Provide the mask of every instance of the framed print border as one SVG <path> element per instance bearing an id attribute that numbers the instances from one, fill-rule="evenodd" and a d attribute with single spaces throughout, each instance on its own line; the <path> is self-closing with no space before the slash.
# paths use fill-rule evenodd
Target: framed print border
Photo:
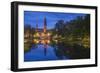
<path id="1" fill-rule="evenodd" d="M 88 67 L 92 67 L 97 66 L 97 7 L 95 6 L 89 6 L 77 5 L 73 5 L 61 4 L 57 4 L 43 3 L 28 2 L 21 2 L 15 1 L 11 3 L 11 70 L 14 71 L 27 71 L 36 70 L 40 70 L 55 69 L 60 69 L 69 68 L 73 68 Z M 36 67 L 32 68 L 34 67 L 28 68 L 19 68 L 19 53 L 18 55 L 19 51 L 18 49 L 19 43 L 18 45 L 19 41 L 19 36 L 18 38 L 19 34 L 18 35 L 19 31 L 19 28 L 18 23 L 19 25 L 18 21 L 19 23 L 19 14 L 18 16 L 19 12 L 18 14 L 19 10 L 19 6 L 21 5 L 32 6 L 42 6 L 46 7 L 44 6 L 51 7 L 56 7 L 67 8 L 65 7 L 70 8 L 75 8 L 79 9 L 77 8 L 88 9 L 94 9 L 95 11 L 95 63 L 94 64 L 90 64 L 78 65 L 73 65 L 65 66 L 67 65 L 63 66 L 57 66 L 43 67 L 37 67 L 35 68 Z"/>

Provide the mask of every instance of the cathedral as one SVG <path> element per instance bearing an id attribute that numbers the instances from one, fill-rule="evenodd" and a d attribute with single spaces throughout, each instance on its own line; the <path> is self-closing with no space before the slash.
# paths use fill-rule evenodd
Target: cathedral
<path id="1" fill-rule="evenodd" d="M 50 43 L 50 35 L 51 35 L 47 30 L 47 21 L 45 16 L 44 20 L 43 27 L 41 30 L 38 26 L 38 24 L 36 24 L 36 27 L 34 36 L 34 40 L 33 40 L 35 43 L 48 44 Z"/>

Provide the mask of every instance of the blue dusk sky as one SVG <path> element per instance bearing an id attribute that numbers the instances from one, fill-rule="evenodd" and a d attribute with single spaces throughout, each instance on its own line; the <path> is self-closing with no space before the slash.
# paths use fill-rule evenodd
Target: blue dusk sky
<path id="1" fill-rule="evenodd" d="M 38 28 L 43 28 L 44 21 L 44 17 L 46 17 L 47 23 L 47 29 L 51 29 L 54 28 L 55 25 L 58 20 L 64 20 L 64 22 L 72 20 L 76 18 L 78 17 L 76 16 L 84 16 L 87 14 L 77 13 L 67 13 L 53 12 L 43 12 L 29 11 L 24 11 L 24 25 L 30 25 L 35 28 L 36 26 L 36 24 L 38 24 Z"/>

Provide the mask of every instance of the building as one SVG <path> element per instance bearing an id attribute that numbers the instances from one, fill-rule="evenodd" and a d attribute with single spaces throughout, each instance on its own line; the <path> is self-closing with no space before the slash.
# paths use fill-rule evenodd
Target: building
<path id="1" fill-rule="evenodd" d="M 36 28 L 35 32 L 36 32 L 34 35 L 34 37 L 33 42 L 38 43 L 45 44 L 49 44 L 50 42 L 50 34 L 47 30 L 47 21 L 45 16 L 44 20 L 43 27 L 42 29 L 38 27 L 38 24 L 36 24 Z"/>

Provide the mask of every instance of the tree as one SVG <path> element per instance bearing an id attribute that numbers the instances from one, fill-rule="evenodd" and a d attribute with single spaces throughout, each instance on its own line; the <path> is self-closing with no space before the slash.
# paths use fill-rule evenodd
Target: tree
<path id="1" fill-rule="evenodd" d="M 63 36 L 64 34 L 64 32 L 63 32 L 65 29 L 65 24 L 63 20 L 59 20 L 55 25 L 55 30 L 59 36 L 60 35 Z"/>

